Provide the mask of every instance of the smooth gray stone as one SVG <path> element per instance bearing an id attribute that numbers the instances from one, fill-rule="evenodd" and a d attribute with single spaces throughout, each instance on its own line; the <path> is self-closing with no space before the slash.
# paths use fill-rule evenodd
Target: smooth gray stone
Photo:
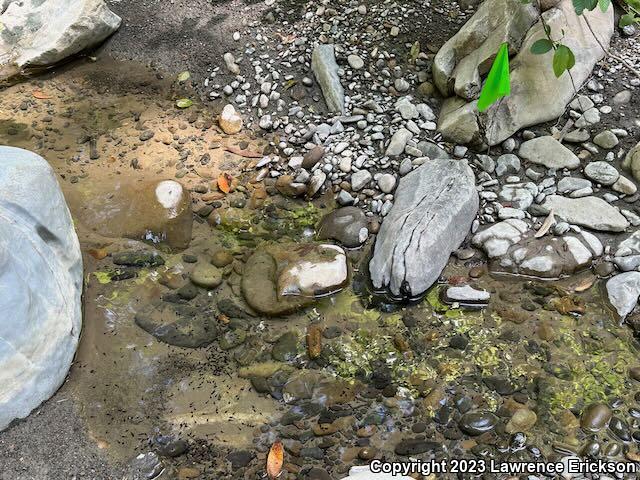
<path id="1" fill-rule="evenodd" d="M 370 263 L 370 273 L 375 288 L 388 288 L 393 295 L 409 297 L 422 294 L 436 281 L 444 268 L 452 252 L 458 248 L 469 231 L 478 210 L 479 201 L 473 172 L 465 160 L 438 159 L 427 162 L 401 179 L 396 192 L 395 203 L 382 225 L 376 241 L 374 255 Z"/>

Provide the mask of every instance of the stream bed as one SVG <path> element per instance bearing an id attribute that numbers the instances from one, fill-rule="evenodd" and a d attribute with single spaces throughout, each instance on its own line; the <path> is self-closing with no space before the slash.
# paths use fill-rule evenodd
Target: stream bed
<path id="1" fill-rule="evenodd" d="M 349 280 L 330 294 L 278 297 L 277 291 L 284 264 L 316 265 L 327 261 L 319 250 L 318 223 L 336 207 L 330 194 L 310 202 L 285 196 L 271 183 L 256 179 L 256 163 L 272 148 L 268 139 L 244 133 L 228 137 L 216 128 L 217 104 L 176 109 L 175 100 L 191 94 L 188 86 L 133 65 L 86 61 L 55 74 L 8 88 L 0 99 L 0 142 L 32 150 L 48 160 L 57 173 L 80 237 L 85 264 L 84 325 L 80 347 L 65 388 L 78 406 L 87 433 L 110 461 L 127 465 L 133 478 L 261 478 L 269 447 L 279 438 L 285 446 L 284 478 L 341 479 L 353 465 L 363 465 L 374 459 L 392 460 L 462 458 L 544 461 L 573 455 L 638 462 L 637 443 L 640 439 L 640 347 L 629 326 L 621 324 L 606 302 L 602 282 L 590 271 L 555 281 L 491 274 L 481 254 L 464 246 L 451 259 L 438 284 L 411 304 L 393 304 L 371 290 L 367 269 L 373 238 L 358 250 L 346 250 Z M 169 218 L 151 201 L 160 181 L 178 181 L 183 187 L 177 209 Z M 446 304 L 446 288 L 467 284 L 491 294 L 484 305 Z M 230 184 L 220 189 L 220 175 Z"/>

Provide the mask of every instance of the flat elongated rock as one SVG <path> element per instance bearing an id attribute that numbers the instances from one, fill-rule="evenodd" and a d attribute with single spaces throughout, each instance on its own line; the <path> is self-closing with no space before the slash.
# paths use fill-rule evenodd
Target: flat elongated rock
<path id="1" fill-rule="evenodd" d="M 627 272 L 618 275 L 612 278 L 607 282 L 606 287 L 609 300 L 620 316 L 625 318 L 637 305 L 640 294 L 640 272 Z"/>
<path id="2" fill-rule="evenodd" d="M 629 227 L 629 223 L 625 217 L 614 207 L 601 198 L 592 196 L 573 199 L 556 195 L 552 195 L 547 197 L 542 207 L 550 211 L 552 208 L 555 214 L 570 223 L 601 231 L 605 231 L 620 232 Z"/>
<path id="3" fill-rule="evenodd" d="M 344 113 L 345 109 L 344 104 L 344 90 L 341 84 L 338 74 L 338 67 L 335 56 L 334 45 L 317 45 L 312 54 L 312 69 L 317 80 L 321 88 L 327 105 L 330 111 L 336 113 Z"/>
<path id="4" fill-rule="evenodd" d="M 4 27 L 0 39 L 0 78 L 6 78 L 33 69 L 42 69 L 53 65 L 68 57 L 100 43 L 119 28 L 122 19 L 111 11 L 103 0 L 5 0 L 1 5 L 0 24 Z"/>
<path id="5" fill-rule="evenodd" d="M 71 216 L 53 171 L 44 159 L 29 151 L 8 147 L 0 147 L 0 383 L 0 430 L 4 429 L 13 419 L 25 417 L 35 408 L 55 393 L 65 379 L 77 347 L 82 323 L 81 300 L 83 278 L 81 253 Z"/>
<path id="6" fill-rule="evenodd" d="M 370 274 L 375 288 L 388 288 L 393 295 L 410 297 L 422 294 L 437 280 L 453 251 L 457 249 L 467 234 L 477 212 L 479 203 L 473 172 L 465 161 L 459 160 L 439 159 L 429 161 L 401 179 L 397 191 L 394 205 L 383 223 L 377 238 L 374 255 L 370 263 Z"/>
<path id="7" fill-rule="evenodd" d="M 521 157 L 533 163 L 543 165 L 548 168 L 555 169 L 574 169 L 580 166 L 580 162 L 577 156 L 554 138 L 550 136 L 544 136 L 527 141 L 522 144 L 519 151 Z"/>

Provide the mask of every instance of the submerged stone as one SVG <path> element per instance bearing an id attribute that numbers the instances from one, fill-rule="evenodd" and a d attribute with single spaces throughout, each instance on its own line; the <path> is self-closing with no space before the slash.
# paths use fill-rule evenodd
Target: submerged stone
<path id="1" fill-rule="evenodd" d="M 369 232 L 367 228 L 368 222 L 366 216 L 361 208 L 355 207 L 342 207 L 324 216 L 319 223 L 317 237 L 322 240 L 329 239 L 338 241 L 347 248 L 355 248 L 360 246 L 368 237 Z"/>
<path id="2" fill-rule="evenodd" d="M 189 305 L 161 304 L 157 306 L 149 305 L 135 314 L 135 321 L 138 326 L 164 343 L 176 346 L 190 348 L 199 348 L 210 344 L 217 338 L 218 334 L 215 317 L 208 312 Z"/>
<path id="3" fill-rule="evenodd" d="M 117 238 L 123 237 L 138 240 L 145 240 L 155 243 L 166 242 L 170 247 L 180 249 L 186 248 L 191 240 L 193 220 L 191 205 L 191 196 L 188 190 L 174 180 L 135 182 L 125 179 L 112 184 L 96 185 L 87 190 L 74 190 L 69 193 L 71 205 L 79 205 L 83 207 L 73 212 L 78 221 L 103 236 Z"/>
<path id="4" fill-rule="evenodd" d="M 313 303 L 317 297 L 337 292 L 346 286 L 349 278 L 345 252 L 338 246 L 309 243 L 307 244 L 272 244 L 261 247 L 251 256 L 245 265 L 242 281 L 242 290 L 247 303 L 258 312 L 271 316 L 286 315 Z"/>

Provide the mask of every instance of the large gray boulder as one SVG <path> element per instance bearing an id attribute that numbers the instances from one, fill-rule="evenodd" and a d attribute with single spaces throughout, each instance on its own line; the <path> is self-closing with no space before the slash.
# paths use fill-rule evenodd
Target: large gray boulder
<path id="1" fill-rule="evenodd" d="M 81 329 L 81 297 L 83 280 L 82 261 L 79 244 L 70 214 L 54 174 L 47 162 L 36 154 L 18 148 L 0 147 L 0 386 L 0 430 L 4 429 L 12 420 L 25 417 L 59 388 L 65 378 L 76 350 Z"/>
<path id="2" fill-rule="evenodd" d="M 554 34 L 559 35 L 563 32 L 562 43 L 571 48 L 576 58 L 576 65 L 571 70 L 571 77 L 566 73 L 556 79 L 552 69 L 553 51 L 543 55 L 532 54 L 530 50 L 534 42 L 545 37 L 541 20 L 529 27 L 533 7 L 516 0 L 486 0 L 463 29 L 442 46 L 434 61 L 434 76 L 436 84 L 443 94 L 450 97 L 444 102 L 438 126 L 444 137 L 454 142 L 461 143 L 497 145 L 522 128 L 555 119 L 562 115 L 575 93 L 589 77 L 594 66 L 604 55 L 600 42 L 606 49 L 614 32 L 614 17 L 612 5 L 604 13 L 598 8 L 591 12 L 585 11 L 581 17 L 576 14 L 571 0 L 563 0 L 543 13 L 543 18 Z M 513 53 L 517 53 L 511 62 L 511 94 L 481 114 L 476 110 L 480 87 L 479 76 L 488 71 L 498 46 L 503 41 L 508 41 Z M 496 26 L 492 30 L 477 26 L 493 17 L 487 27 Z M 593 29 L 593 34 L 587 25 L 585 17 Z"/>
<path id="3" fill-rule="evenodd" d="M 49 67 L 76 53 L 99 44 L 119 28 L 121 19 L 109 9 L 104 0 L 0 0 L 0 23 L 3 28 L 0 38 L 0 79 L 4 79 L 20 74 Z"/>
<path id="4" fill-rule="evenodd" d="M 383 223 L 377 238 L 373 257 L 370 263 L 370 272 L 374 287 L 379 289 L 388 288 L 393 296 L 413 297 L 422 294 L 437 280 L 453 251 L 459 247 L 467 234 L 478 210 L 479 203 L 474 174 L 466 162 L 461 160 L 440 159 L 429 161 L 401 179 L 397 191 L 394 205 Z"/>

